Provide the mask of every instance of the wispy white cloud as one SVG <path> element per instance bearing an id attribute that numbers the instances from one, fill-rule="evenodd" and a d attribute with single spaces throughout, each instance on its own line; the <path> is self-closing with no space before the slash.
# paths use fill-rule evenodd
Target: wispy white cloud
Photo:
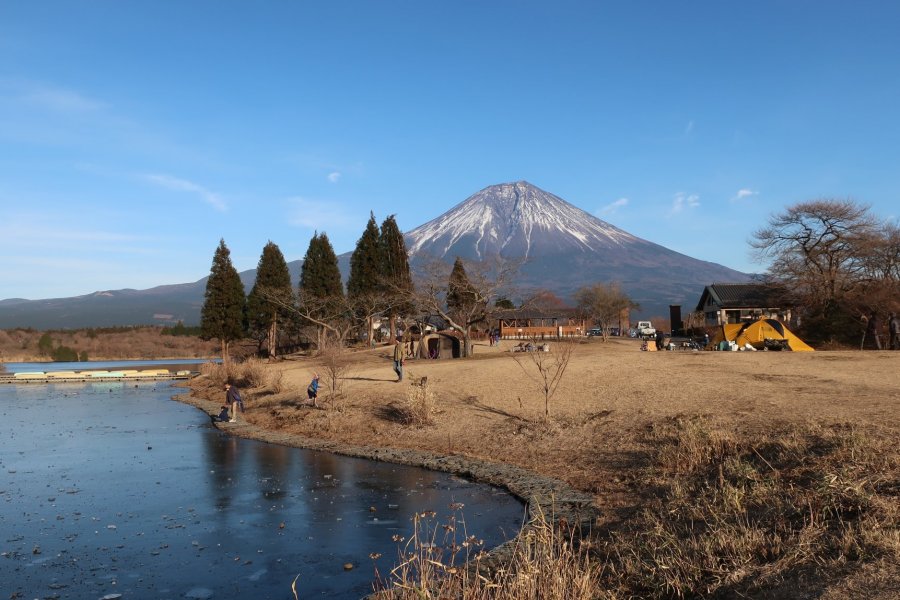
<path id="1" fill-rule="evenodd" d="M 291 225 L 320 231 L 338 229 L 356 225 L 356 221 L 349 217 L 353 212 L 342 205 L 333 201 L 298 197 L 289 198 L 287 202 L 289 207 L 287 222 Z"/>
<path id="2" fill-rule="evenodd" d="M 685 135 L 689 135 L 693 132 L 695 124 L 694 120 L 689 120 L 685 126 L 684 133 Z"/>
<path id="3" fill-rule="evenodd" d="M 202 186 L 190 181 L 163 174 L 149 174 L 143 176 L 144 179 L 154 184 L 169 190 L 192 193 L 197 195 L 204 201 L 217 210 L 222 211 L 227 210 L 227 205 L 218 193 L 213 192 Z"/>
<path id="4" fill-rule="evenodd" d="M 598 215 L 610 215 L 616 213 L 619 209 L 624 207 L 629 204 L 629 199 L 623 197 L 599 209 L 597 212 Z"/>
<path id="5" fill-rule="evenodd" d="M 56 112 L 72 113 L 85 112 L 94 112 L 107 108 L 106 104 L 88 97 L 74 90 L 44 86 L 37 86 L 25 91 L 20 98 L 29 104 Z"/>
<path id="6" fill-rule="evenodd" d="M 699 195 L 695 194 L 688 194 L 683 192 L 679 192 L 674 195 L 672 206 L 670 210 L 670 215 L 678 214 L 686 209 L 692 209 L 700 206 Z"/>
<path id="7" fill-rule="evenodd" d="M 340 172 L 336 171 L 330 173 L 327 177 L 329 181 L 333 183 L 337 183 L 340 179 L 342 175 Z"/>
<path id="8" fill-rule="evenodd" d="M 759 192 L 745 188 L 741 188 L 730 200 L 732 202 L 736 202 L 755 196 L 759 195 Z"/>
<path id="9" fill-rule="evenodd" d="M 91 228 L 80 228 L 79 224 L 54 222 L 53 218 L 46 215 L 22 213 L 8 216 L 0 224 L 0 238 L 19 246 L 51 248 L 61 246 L 68 247 L 79 244 L 96 249 L 97 244 L 139 243 L 148 240 L 149 238 L 119 232 L 99 230 Z"/>

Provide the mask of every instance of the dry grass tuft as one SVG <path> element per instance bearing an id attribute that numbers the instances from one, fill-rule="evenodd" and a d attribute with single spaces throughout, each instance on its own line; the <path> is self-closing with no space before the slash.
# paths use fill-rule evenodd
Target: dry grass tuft
<path id="1" fill-rule="evenodd" d="M 457 509 L 446 526 L 432 521 L 433 512 L 415 516 L 413 534 L 400 553 L 400 561 L 385 583 L 393 587 L 375 595 L 380 600 L 409 600 L 425 598 L 450 598 L 466 600 L 505 600 L 530 599 L 553 600 L 586 600 L 596 598 L 601 573 L 598 565 L 588 559 L 588 545 L 581 545 L 576 531 L 562 532 L 542 513 L 536 514 L 513 543 L 510 560 L 500 568 L 491 570 L 486 567 L 480 540 L 466 533 L 464 522 Z"/>
<path id="2" fill-rule="evenodd" d="M 425 377 L 408 388 L 404 404 L 397 409 L 398 415 L 398 420 L 404 424 L 417 427 L 423 427 L 432 424 L 435 411 L 435 395 L 433 389 L 429 386 L 427 377 Z"/>
<path id="3" fill-rule="evenodd" d="M 625 530 L 612 536 L 610 571 L 604 586 L 622 596 L 661 597 L 762 594 L 769 587 L 816 572 L 804 585 L 823 585 L 825 580 L 856 569 L 863 563 L 886 557 L 900 558 L 900 456 L 890 436 L 845 425 L 826 427 L 783 426 L 767 433 L 740 435 L 710 428 L 703 419 L 676 419 L 652 430 L 649 441 L 656 449 L 654 463 L 645 479 L 648 487 L 659 491 L 648 507 Z"/>
<path id="4" fill-rule="evenodd" d="M 245 388 L 257 390 L 266 390 L 275 394 L 283 393 L 285 386 L 281 371 L 269 368 L 263 360 L 257 359 L 249 359 L 240 363 L 232 361 L 226 365 L 222 363 L 207 362 L 200 366 L 200 373 L 207 377 L 212 387 L 221 387 L 228 381 L 232 382 L 240 388 Z"/>

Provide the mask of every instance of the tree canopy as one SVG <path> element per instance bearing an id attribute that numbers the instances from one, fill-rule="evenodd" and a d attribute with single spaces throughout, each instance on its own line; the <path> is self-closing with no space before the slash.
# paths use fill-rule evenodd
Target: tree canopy
<path id="1" fill-rule="evenodd" d="M 204 303 L 201 312 L 201 339 L 219 339 L 222 345 L 222 360 L 228 362 L 228 347 L 229 343 L 242 337 L 244 333 L 244 323 L 246 299 L 242 282 L 230 259 L 230 252 L 222 238 L 214 255 L 210 274 L 206 286 Z"/>
<path id="2" fill-rule="evenodd" d="M 798 203 L 770 217 L 766 226 L 754 232 L 751 245 L 758 260 L 769 263 L 767 276 L 774 283 L 790 291 L 790 300 L 803 309 L 801 331 L 806 338 L 819 343 L 831 339 L 847 342 L 855 338 L 860 327 L 860 316 L 875 311 L 896 310 L 900 264 L 900 232 L 895 225 L 881 224 L 871 215 L 869 207 L 850 200 L 822 199 Z"/>
<path id="3" fill-rule="evenodd" d="M 610 327 L 618 326 L 624 314 L 631 309 L 637 308 L 637 304 L 623 291 L 618 283 L 597 283 L 591 286 L 583 287 L 576 291 L 575 298 L 579 312 L 601 326 L 604 340 L 608 338 Z"/>
<path id="4" fill-rule="evenodd" d="M 379 239 L 379 230 L 374 215 L 370 212 L 370 218 L 363 233 L 357 242 L 356 247 L 351 256 L 350 271 L 347 288 L 348 297 L 355 298 L 366 295 L 370 295 L 380 291 L 382 279 L 382 254 Z"/>
<path id="5" fill-rule="evenodd" d="M 284 306 L 291 303 L 292 287 L 288 267 L 283 255 L 278 246 L 270 240 L 263 249 L 257 268 L 256 280 L 247 300 L 248 320 L 251 332 L 266 338 L 269 358 L 274 358 L 276 353 L 279 319 L 288 317 L 289 313 Z"/>
<path id="6" fill-rule="evenodd" d="M 326 233 L 315 233 L 310 242 L 302 263 L 299 286 L 302 295 L 323 299 L 337 297 L 343 297 L 343 287 L 337 258 Z"/>

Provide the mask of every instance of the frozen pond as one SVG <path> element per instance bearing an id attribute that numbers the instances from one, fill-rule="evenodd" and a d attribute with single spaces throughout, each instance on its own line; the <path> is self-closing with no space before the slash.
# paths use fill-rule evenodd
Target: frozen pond
<path id="1" fill-rule="evenodd" d="M 169 399 L 177 391 L 167 383 L 114 382 L 48 385 L 7 385 L 0 388 L 0 594 L 7 598 L 99 598 L 120 593 L 123 598 L 294 598 L 289 587 L 297 573 L 300 598 L 359 598 L 372 590 L 375 569 L 386 575 L 396 561 L 398 546 L 392 536 L 410 536 L 412 514 L 434 510 L 437 524 L 447 523 L 451 503 L 464 503 L 465 530 L 483 539 L 489 548 L 516 534 L 525 508 L 505 492 L 440 473 L 233 438 L 216 431 L 204 413 Z M 458 525 L 458 542 L 466 535 Z"/>

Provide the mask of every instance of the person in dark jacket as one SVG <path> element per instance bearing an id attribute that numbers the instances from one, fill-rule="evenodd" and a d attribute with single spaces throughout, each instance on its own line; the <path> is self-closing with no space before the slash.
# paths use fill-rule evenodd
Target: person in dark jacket
<path id="1" fill-rule="evenodd" d="M 226 383 L 224 387 L 226 394 L 226 404 L 231 407 L 231 417 L 228 422 L 234 423 L 237 422 L 237 413 L 239 409 L 243 409 L 241 397 L 238 388 L 230 383 Z"/>
<path id="2" fill-rule="evenodd" d="M 894 312 L 891 312 L 889 316 L 888 326 L 889 332 L 889 348 L 892 350 L 900 350 L 900 320 Z"/>
<path id="3" fill-rule="evenodd" d="M 874 346 L 874 349 L 881 350 L 882 348 L 880 336 L 880 322 L 877 313 L 874 309 L 868 318 L 864 335 L 861 350 L 868 346 Z"/>

